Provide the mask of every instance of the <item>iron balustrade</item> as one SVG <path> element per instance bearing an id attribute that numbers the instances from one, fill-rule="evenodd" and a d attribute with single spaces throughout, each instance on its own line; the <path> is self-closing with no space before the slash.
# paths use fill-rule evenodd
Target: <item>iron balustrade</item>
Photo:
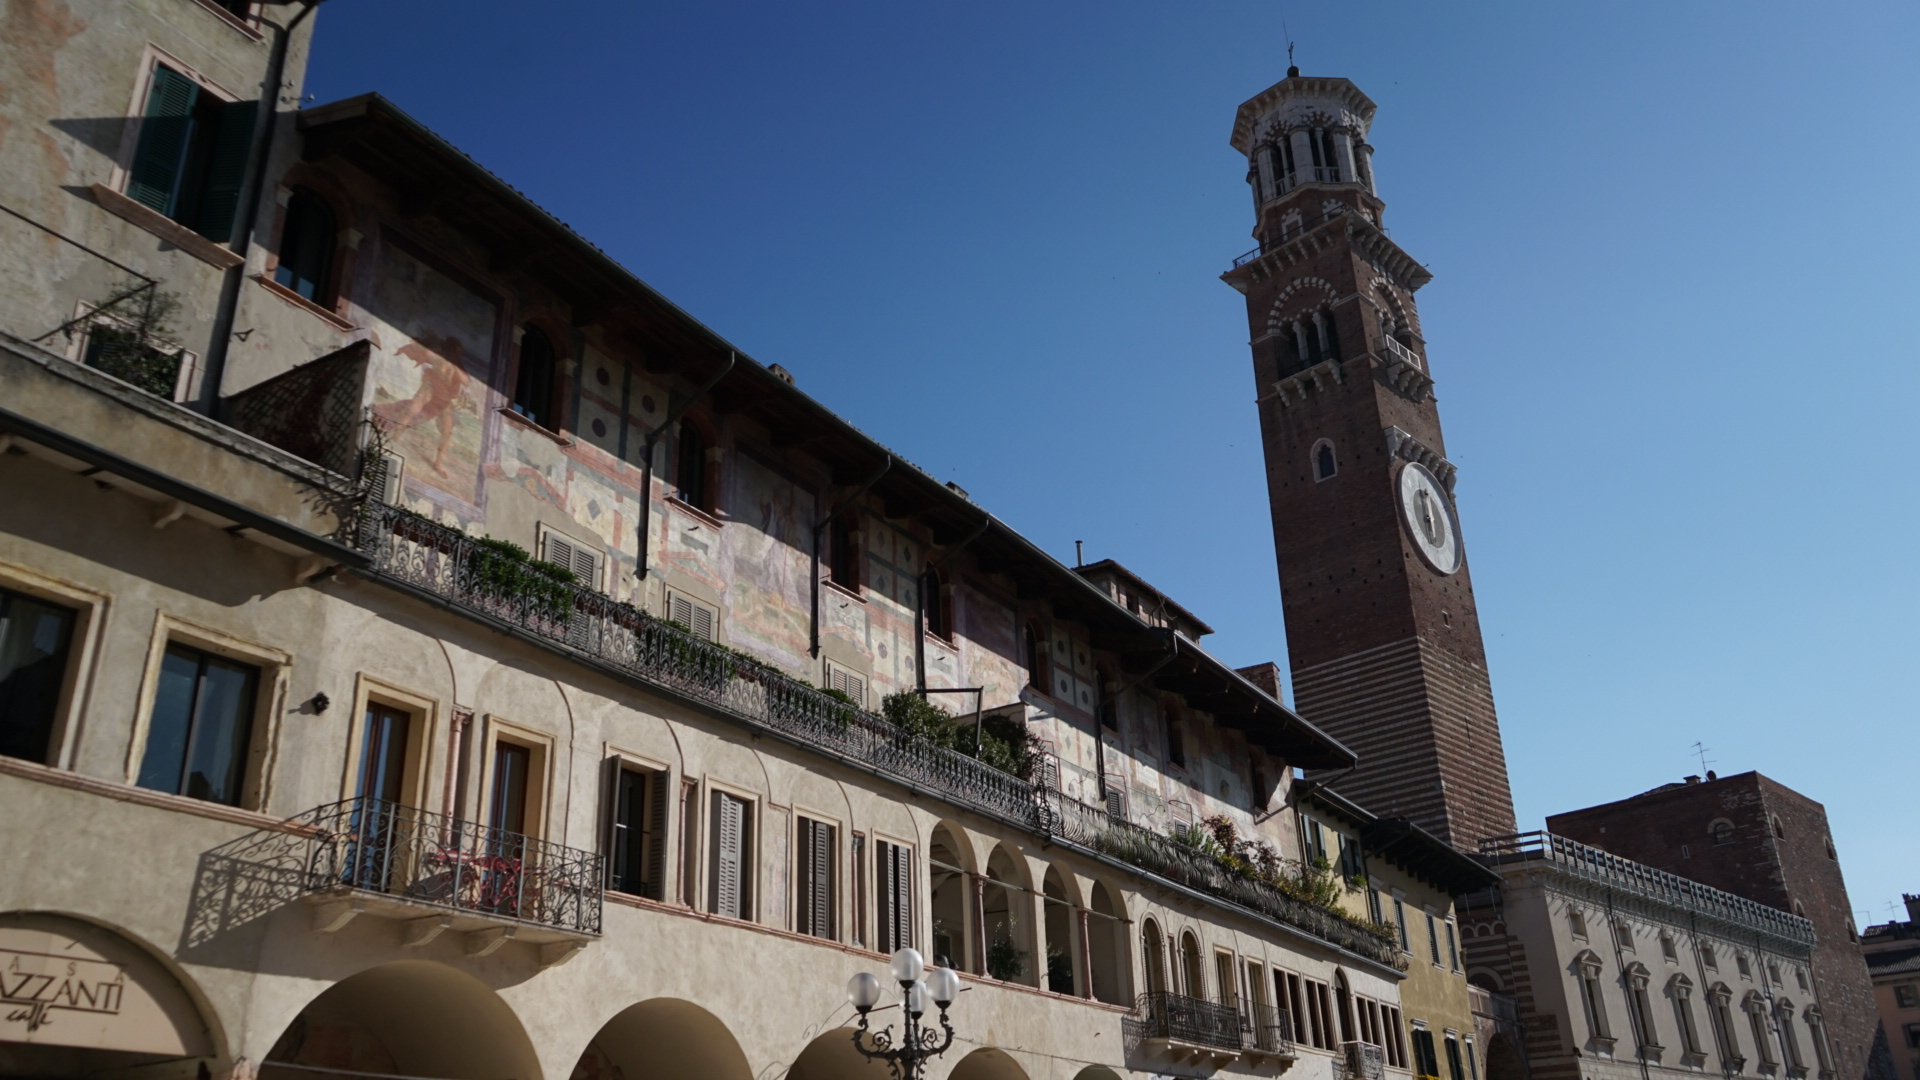
<path id="1" fill-rule="evenodd" d="M 1383 335 L 1381 341 L 1384 349 L 1390 357 L 1400 360 L 1412 366 L 1417 370 L 1424 371 L 1424 364 L 1418 355 L 1404 344 L 1392 337 Z"/>
<path id="2" fill-rule="evenodd" d="M 1142 1038 L 1171 1040 L 1236 1053 L 1244 1049 L 1242 1015 L 1233 1008 L 1197 998 L 1157 990 L 1140 995 L 1136 1008 L 1141 1020 Z"/>
<path id="3" fill-rule="evenodd" d="M 1064 839 L 1287 925 L 1386 966 L 1404 969 L 1406 963 L 1393 943 L 1328 910 L 1238 875 L 1217 859 L 1074 799 L 918 737 L 904 728 L 632 606 L 581 586 L 543 578 L 531 586 L 505 587 L 496 573 L 500 556 L 458 529 L 437 523 L 399 507 L 369 501 L 358 523 L 358 542 L 377 574 L 509 626 L 594 664 L 708 704 L 735 718 L 1036 833 Z"/>
<path id="4" fill-rule="evenodd" d="M 364 797 L 321 806 L 289 821 L 282 835 L 304 847 L 305 892 L 327 892 L 343 889 L 365 891 L 458 911 L 595 935 L 601 933 L 603 864 L 598 854 L 392 802 Z"/>
<path id="5" fill-rule="evenodd" d="M 1337 183 L 1342 182 L 1339 166 L 1313 166 L 1314 181 L 1325 183 Z"/>
<path id="6" fill-rule="evenodd" d="M 1483 859 L 1497 866 L 1513 863 L 1545 864 L 1583 882 L 1618 890 L 1629 895 L 1716 920 L 1738 929 L 1770 935 L 1782 943 L 1803 948 L 1815 943 L 1813 925 L 1802 917 L 1647 866 L 1545 831 L 1536 831 L 1484 839 L 1479 846 Z"/>
<path id="7" fill-rule="evenodd" d="M 1383 1080 L 1385 1064 L 1384 1047 L 1364 1041 L 1350 1041 L 1342 1044 L 1342 1055 L 1347 1075 L 1355 1080 Z"/>
<path id="8" fill-rule="evenodd" d="M 1279 1057 L 1293 1057 L 1295 1052 L 1292 1036 L 1292 1019 L 1289 1010 L 1255 1003 L 1243 1006 L 1244 1014 L 1246 1047 L 1248 1051 Z"/>

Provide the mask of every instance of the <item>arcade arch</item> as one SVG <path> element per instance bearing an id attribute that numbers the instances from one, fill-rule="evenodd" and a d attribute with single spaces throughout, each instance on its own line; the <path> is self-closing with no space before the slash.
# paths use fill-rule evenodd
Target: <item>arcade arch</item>
<path id="1" fill-rule="evenodd" d="M 286 1028 L 260 1065 L 261 1080 L 312 1080 L 316 1070 L 371 1073 L 417 1077 L 515 1076 L 537 1080 L 542 1075 L 534 1048 L 514 1011 L 489 987 L 464 972 L 432 962 L 409 960 L 382 964 L 338 982 L 307 1004 Z"/>
<path id="2" fill-rule="evenodd" d="M 603 1080 L 619 1077 L 645 1077 L 651 1080 L 751 1080 L 752 1073 L 743 1051 L 725 1024 L 701 1006 L 680 999 L 656 998 L 629 1006 L 606 1022 L 585 1048 L 572 1076 Z M 838 1080 L 843 1077 L 879 1080 L 881 1073 L 843 1072 L 837 1059 L 828 1059 L 813 1076 L 815 1080 Z M 843 1029 L 828 1034 L 839 1035 L 853 1061 L 862 1062 Z M 814 1049 L 811 1045 L 795 1064 L 794 1080 L 804 1080 L 797 1068 Z M 815 1043 L 826 1049 L 830 1037 L 822 1036 Z"/>

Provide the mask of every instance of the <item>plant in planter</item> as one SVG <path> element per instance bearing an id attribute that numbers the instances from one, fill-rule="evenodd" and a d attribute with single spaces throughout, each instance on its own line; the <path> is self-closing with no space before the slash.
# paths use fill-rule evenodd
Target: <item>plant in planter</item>
<path id="1" fill-rule="evenodd" d="M 1025 974 L 1027 963 L 1027 953 L 1016 946 L 1008 937 L 996 936 L 987 948 L 986 965 L 988 974 L 993 978 L 1002 981 L 1014 981 Z M 995 928 L 1004 934 L 1004 923 Z"/>
<path id="2" fill-rule="evenodd" d="M 492 599 L 508 602 L 523 601 L 530 613 L 557 621 L 571 617 L 573 607 L 573 586 L 577 579 L 571 570 L 552 563 L 532 560 L 526 550 L 508 541 L 482 537 L 474 540 L 474 548 L 466 563 L 467 587 Z"/>

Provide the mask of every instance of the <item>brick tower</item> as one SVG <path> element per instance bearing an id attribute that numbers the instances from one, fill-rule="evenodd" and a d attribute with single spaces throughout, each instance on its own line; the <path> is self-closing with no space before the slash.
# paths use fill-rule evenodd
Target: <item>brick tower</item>
<path id="1" fill-rule="evenodd" d="M 1413 293 L 1432 276 L 1384 233 L 1366 136 L 1376 106 L 1347 79 L 1304 77 L 1293 67 L 1286 78 L 1239 107 L 1231 143 L 1248 157 L 1259 245 L 1222 278 L 1245 296 L 1296 704 L 1302 713 L 1359 752 L 1359 771 L 1333 781 L 1339 790 L 1381 814 L 1402 815 L 1469 851 L 1484 837 L 1514 832 L 1514 813 L 1474 600 L 1452 496 L 1456 468 L 1447 460 Z"/>

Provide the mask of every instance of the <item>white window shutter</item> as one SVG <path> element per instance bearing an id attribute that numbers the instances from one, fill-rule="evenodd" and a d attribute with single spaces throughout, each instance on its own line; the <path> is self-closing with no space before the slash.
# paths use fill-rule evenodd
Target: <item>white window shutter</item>
<path id="1" fill-rule="evenodd" d="M 693 624 L 693 606 L 690 600 L 678 594 L 669 594 L 669 608 L 668 617 L 670 621 L 679 623 L 683 626 L 691 628 Z"/>
<path id="2" fill-rule="evenodd" d="M 744 807 L 741 801 L 723 793 L 715 793 L 715 874 L 714 901 L 715 913 L 734 918 L 744 918 L 742 899 L 742 852 L 744 836 Z"/>
<path id="3" fill-rule="evenodd" d="M 712 641 L 715 637 L 715 614 L 713 610 L 702 605 L 692 604 L 691 609 L 691 620 L 688 624 L 694 634 L 702 639 Z"/>
<path id="4" fill-rule="evenodd" d="M 544 537 L 542 557 L 544 561 L 564 567 L 570 570 L 574 570 L 574 555 L 576 548 L 570 541 L 556 533 L 548 532 Z"/>

